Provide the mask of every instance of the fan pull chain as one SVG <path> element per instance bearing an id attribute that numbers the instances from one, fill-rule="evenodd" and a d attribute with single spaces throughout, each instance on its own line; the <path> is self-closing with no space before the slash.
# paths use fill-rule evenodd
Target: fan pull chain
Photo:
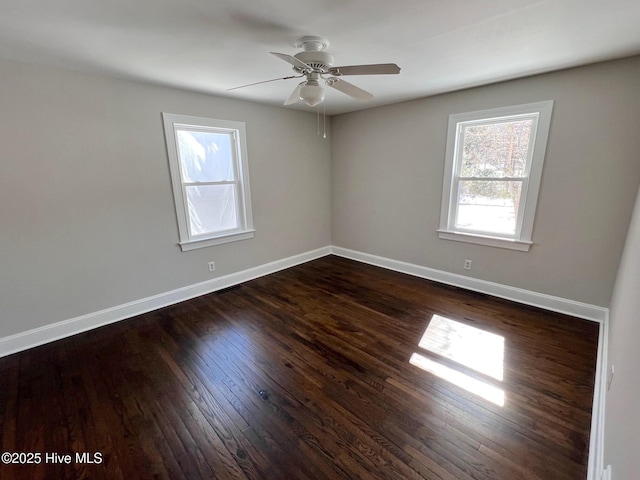
<path id="1" fill-rule="evenodd" d="M 323 138 L 327 138 L 326 131 L 326 112 L 325 105 L 326 104 L 322 103 L 323 115 L 323 131 L 322 136 Z M 320 105 L 318 105 L 317 108 L 317 135 L 320 136 Z"/>
<path id="2" fill-rule="evenodd" d="M 323 103 L 323 138 L 326 138 L 326 116 L 325 103 Z"/>

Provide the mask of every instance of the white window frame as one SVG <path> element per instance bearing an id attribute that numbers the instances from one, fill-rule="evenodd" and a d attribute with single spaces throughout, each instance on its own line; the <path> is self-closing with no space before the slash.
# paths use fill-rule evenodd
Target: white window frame
<path id="1" fill-rule="evenodd" d="M 246 140 L 245 123 L 239 122 L 175 114 L 162 112 L 172 185 L 180 238 L 179 245 L 185 251 L 252 238 L 254 234 L 251 205 Z M 237 228 L 203 235 L 192 235 L 189 226 L 189 216 L 186 192 L 186 186 L 193 185 L 184 180 L 181 167 L 176 132 L 179 128 L 197 131 L 208 131 L 218 133 L 231 133 L 234 140 L 234 164 L 235 180 L 221 183 L 235 183 L 237 192 L 236 203 Z M 222 182 L 208 182 L 203 184 L 213 184 Z"/>
<path id="2" fill-rule="evenodd" d="M 544 162 L 553 106 L 553 100 L 451 115 L 449 116 L 440 222 L 438 234 L 441 239 L 472 243 L 527 252 L 532 244 L 533 227 Z M 525 175 L 515 180 L 522 181 L 520 205 L 515 234 L 511 235 L 504 235 L 486 232 L 463 230 L 455 226 L 458 197 L 458 184 L 460 180 L 460 173 L 462 154 L 463 128 L 470 125 L 480 125 L 520 119 L 536 119 L 533 125 Z M 501 180 L 513 180 L 507 177 Z"/>

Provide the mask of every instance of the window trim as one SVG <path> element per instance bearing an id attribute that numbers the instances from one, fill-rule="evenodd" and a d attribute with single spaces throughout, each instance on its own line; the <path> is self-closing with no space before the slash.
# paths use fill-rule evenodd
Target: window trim
<path id="1" fill-rule="evenodd" d="M 444 239 L 523 251 L 528 251 L 532 243 L 533 226 L 548 138 L 554 100 L 449 115 L 440 220 L 440 225 L 437 230 L 439 238 Z M 521 208 L 516 224 L 516 233 L 512 235 L 504 235 L 465 230 L 455 228 L 455 215 L 457 203 L 457 192 L 455 187 L 459 180 L 457 171 L 459 167 L 458 156 L 459 140 L 464 126 L 475 123 L 491 123 L 517 117 L 537 117 L 537 122 L 532 133 L 534 149 L 529 151 L 529 160 L 527 165 L 528 175 L 523 183 L 521 198 Z"/>
<path id="2" fill-rule="evenodd" d="M 179 246 L 185 251 L 252 238 L 254 234 L 252 215 L 247 154 L 245 123 L 241 122 L 175 114 L 162 112 L 173 194 L 179 233 Z M 238 228 L 210 234 L 198 235 L 192 235 L 189 229 L 189 216 L 185 185 L 189 183 L 184 181 L 180 162 L 176 130 L 181 128 L 185 128 L 202 131 L 213 130 L 233 134 L 235 150 L 233 167 L 237 177 L 234 181 L 238 186 L 236 199 Z"/>

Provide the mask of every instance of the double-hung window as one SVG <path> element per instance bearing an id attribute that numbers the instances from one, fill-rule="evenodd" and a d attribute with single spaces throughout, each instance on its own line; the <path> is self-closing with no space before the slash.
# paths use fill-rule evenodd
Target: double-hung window
<path id="1" fill-rule="evenodd" d="M 249 186 L 248 167 L 244 123 L 163 113 L 165 132 L 181 247 L 184 251 L 253 237 L 253 231 Z"/>
<path id="2" fill-rule="evenodd" d="M 440 238 L 527 251 L 532 243 L 532 232 L 553 103 L 553 101 L 535 103 L 476 112 L 450 115 L 449 120 L 439 234 Z"/>

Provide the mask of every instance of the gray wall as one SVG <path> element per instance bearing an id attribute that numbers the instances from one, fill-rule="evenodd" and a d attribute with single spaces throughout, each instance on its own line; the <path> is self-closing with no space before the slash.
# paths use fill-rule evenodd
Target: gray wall
<path id="1" fill-rule="evenodd" d="M 640 107 L 640 57 L 569 70 L 334 117 L 332 124 L 332 237 L 334 245 L 433 268 L 600 306 L 608 306 L 640 178 Z M 534 244 L 528 253 L 442 240 L 437 237 L 441 199 L 447 123 L 450 114 L 551 99 L 555 102 L 533 236 Z M 469 273 L 463 270 L 463 259 L 473 259 L 473 268 Z"/>
<path id="2" fill-rule="evenodd" d="M 640 442 L 640 417 L 637 410 L 640 405 L 640 349 L 638 345 L 640 336 L 640 192 L 639 191 L 633 216 L 620 266 L 610 309 L 609 353 L 608 364 L 615 366 L 615 375 L 606 399 L 605 432 L 605 465 L 612 464 L 612 477 L 616 480 L 629 480 L 638 478 L 640 470 L 640 458 L 637 453 Z M 635 158 L 640 161 L 638 153 Z"/>
<path id="3" fill-rule="evenodd" d="M 215 259 L 219 276 L 330 245 L 330 140 L 316 136 L 316 115 L 139 83 L 11 62 L 1 61 L 0 74 L 0 338 L 210 279 L 207 262 Z M 255 239 L 187 252 L 180 252 L 161 114 L 162 111 L 246 122 Z"/>

